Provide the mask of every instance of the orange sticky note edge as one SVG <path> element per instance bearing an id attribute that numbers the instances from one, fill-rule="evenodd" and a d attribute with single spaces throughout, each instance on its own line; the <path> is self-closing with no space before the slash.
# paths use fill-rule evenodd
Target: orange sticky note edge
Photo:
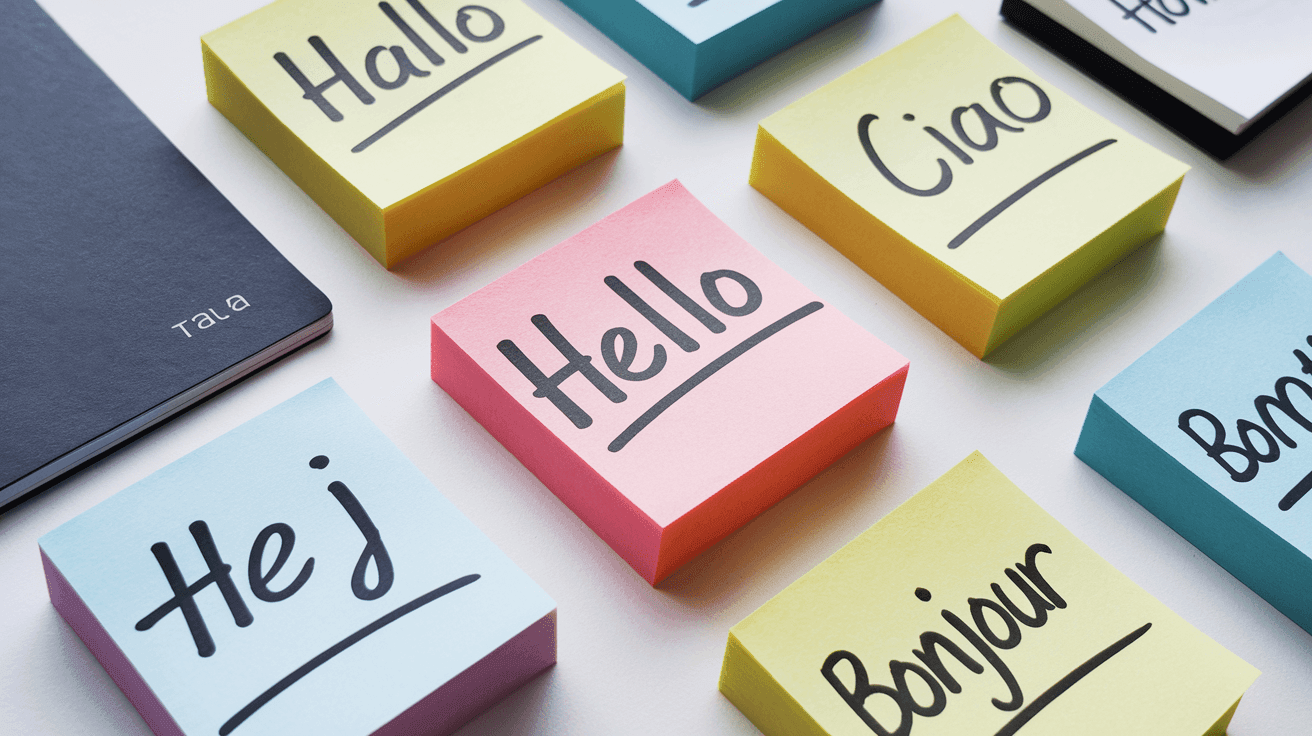
<path id="1" fill-rule="evenodd" d="M 201 38 L 209 100 L 373 256 L 387 267 L 458 231 L 622 142 L 625 91 L 622 76 L 516 0 L 489 0 L 478 6 L 452 0 L 361 3 L 344 0 L 279 0 Z"/>
<path id="2" fill-rule="evenodd" d="M 750 183 L 978 357 L 983 356 L 1164 228 L 1187 167 L 1105 121 L 999 49 L 955 15 L 765 119 L 758 130 Z"/>
<path id="3" fill-rule="evenodd" d="M 768 736 L 957 736 L 961 734 L 1095 736 L 1222 736 L 1240 699 L 1259 673 L 1122 575 L 1026 496 L 979 453 L 974 453 L 729 630 L 719 689 Z"/>
<path id="4" fill-rule="evenodd" d="M 432 319 L 432 377 L 644 578 L 654 584 L 770 506 L 895 418 L 908 367 L 906 360 L 785 273 L 729 229 L 675 181 L 629 205 L 442 312 Z"/>

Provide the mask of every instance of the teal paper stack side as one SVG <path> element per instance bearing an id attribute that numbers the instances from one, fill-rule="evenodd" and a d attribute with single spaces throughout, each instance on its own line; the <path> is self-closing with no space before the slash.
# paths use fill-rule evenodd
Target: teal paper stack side
<path id="1" fill-rule="evenodd" d="M 869 6 L 879 0 L 672 0 L 561 0 L 691 101 L 713 88 L 822 29 Z"/>
<path id="2" fill-rule="evenodd" d="M 1302 496 L 1312 481 L 1312 279 L 1279 252 L 1095 393 L 1074 453 L 1302 627 L 1312 632 L 1312 494 Z"/>

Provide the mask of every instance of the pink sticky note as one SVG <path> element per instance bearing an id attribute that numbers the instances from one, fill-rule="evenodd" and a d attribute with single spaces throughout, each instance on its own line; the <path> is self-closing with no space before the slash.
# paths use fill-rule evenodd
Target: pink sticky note
<path id="1" fill-rule="evenodd" d="M 767 508 L 895 418 L 908 368 L 907 360 L 820 299 L 740 238 L 675 181 L 636 201 L 432 318 L 432 377 L 649 582 L 654 584 Z"/>

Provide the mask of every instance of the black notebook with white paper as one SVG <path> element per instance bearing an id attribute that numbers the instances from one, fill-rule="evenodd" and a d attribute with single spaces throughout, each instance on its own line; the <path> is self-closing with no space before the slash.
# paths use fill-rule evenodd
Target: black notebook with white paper
<path id="1" fill-rule="evenodd" d="M 1312 92 L 1312 2 L 1305 0 L 1012 0 L 1003 0 L 1001 12 L 1007 19 L 1204 150 L 1224 159 L 1245 145 Z"/>
<path id="2" fill-rule="evenodd" d="M 65 33 L 32 0 L 2 0 L 0 31 L 0 294 L 0 506 L 10 504 L 192 404 L 326 333 L 332 326 L 331 302 L 281 255 L 150 122 Z"/>

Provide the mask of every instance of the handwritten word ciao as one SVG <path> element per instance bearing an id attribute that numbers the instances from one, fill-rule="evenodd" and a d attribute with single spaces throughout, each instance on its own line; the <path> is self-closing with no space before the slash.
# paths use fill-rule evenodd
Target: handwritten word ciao
<path id="1" fill-rule="evenodd" d="M 1037 123 L 1052 113 L 1052 102 L 1039 85 L 1017 76 L 1001 76 L 989 86 L 989 95 L 1002 114 L 1018 123 Z M 1021 133 L 1025 129 L 1004 122 L 977 101 L 954 109 L 949 118 L 957 140 L 972 151 L 993 151 L 1000 139 L 999 131 L 1006 133 Z M 944 159 L 938 159 L 938 182 L 927 189 L 918 189 L 897 177 L 880 158 L 870 137 L 870 125 L 879 119 L 879 115 L 865 114 L 857 123 L 857 135 L 871 162 L 889 183 L 906 193 L 928 198 L 946 191 L 953 183 L 953 169 Z M 976 159 L 933 126 L 925 126 L 922 130 L 965 165 L 974 164 Z M 1012 106 L 1019 104 L 1015 97 L 1009 105 L 1002 93 L 1017 84 L 1033 95 L 1036 107 L 1033 113 L 1026 115 L 1018 114 Z M 909 113 L 903 115 L 903 122 L 914 122 L 916 115 Z M 977 140 L 968 127 L 983 138 Z M 966 121 L 974 121 L 968 126 Z"/>
<path id="2" fill-rule="evenodd" d="M 379 2 L 378 7 L 414 47 L 411 51 L 400 45 L 374 46 L 365 54 L 362 63 L 367 79 L 380 90 L 388 91 L 401 88 L 413 77 L 429 77 L 431 73 L 410 57 L 416 53 L 436 68 L 447 61 L 389 2 Z M 343 114 L 325 98 L 325 92 L 340 82 L 363 104 L 372 105 L 376 98 L 359 80 L 319 36 L 313 35 L 307 41 L 333 74 L 320 83 L 313 83 L 287 53 L 280 51 L 272 56 L 302 90 L 304 99 L 311 101 L 333 122 L 344 120 Z M 458 54 L 465 54 L 470 50 L 465 42 L 486 43 L 499 38 L 505 30 L 505 22 L 496 12 L 479 5 L 467 5 L 458 10 L 453 24 L 458 36 L 431 14 L 419 0 L 407 0 L 408 4 L 423 22 L 429 26 L 444 47 Z M 389 61 L 380 63 L 384 56 Z"/>
<path id="3" fill-rule="evenodd" d="M 190 319 L 194 329 L 207 329 L 231 317 L 230 314 L 219 315 L 212 307 L 195 315 Z M 233 295 L 226 300 L 227 308 L 235 313 L 246 310 L 250 305 L 248 301 L 240 295 Z M 180 329 L 187 339 L 193 336 L 187 329 L 188 320 L 184 320 L 174 325 L 169 329 Z"/>
<path id="4" fill-rule="evenodd" d="M 1178 22 L 1174 18 L 1186 16 L 1190 13 L 1191 8 L 1189 0 L 1139 0 L 1137 5 L 1126 6 L 1119 0 L 1108 0 L 1114 5 L 1124 12 L 1123 19 L 1135 21 L 1150 33 L 1157 33 L 1157 29 L 1148 21 L 1139 16 L 1142 11 L 1149 19 L 1153 18 L 1167 25 L 1174 25 Z M 1194 3 L 1205 6 L 1209 4 L 1209 0 L 1193 0 Z"/>
<path id="5" fill-rule="evenodd" d="M 997 650 L 1011 650 L 1021 645 L 1024 629 L 1038 629 L 1049 623 L 1049 612 L 1068 607 L 1066 602 L 1039 571 L 1035 560 L 1040 553 L 1053 554 L 1046 544 L 1031 544 L 1025 554 L 1025 561 L 1003 571 L 1020 596 L 1009 596 L 997 582 L 990 585 L 993 597 L 967 599 L 971 624 L 949 609 L 941 609 L 940 616 L 959 636 L 958 641 L 938 631 L 926 631 L 919 635 L 920 648 L 911 650 L 918 663 L 902 660 L 890 660 L 888 667 L 892 685 L 871 684 L 868 670 L 858 655 L 842 649 L 829 654 L 819 671 L 837 694 L 872 732 L 880 736 L 909 736 L 916 716 L 929 719 L 942 713 L 948 706 L 948 694 L 962 694 L 962 683 L 956 678 L 966 670 L 979 676 L 991 668 L 1006 689 L 1005 697 L 992 697 L 991 704 L 1000 711 L 1017 713 L 998 734 L 1011 734 L 1084 676 L 1144 634 L 1152 624 L 1147 624 L 1098 653 L 1027 704 L 1019 681 Z M 891 728 L 876 718 L 867 701 L 874 696 L 886 697 L 898 714 L 898 724 Z M 846 662 L 852 670 L 852 687 L 848 686 L 838 672 L 840 662 Z M 914 595 L 927 604 L 933 596 L 926 588 L 917 588 Z M 956 674 L 947 664 L 955 659 Z M 912 687 L 912 678 L 925 686 Z M 1024 608 L 1016 602 L 1022 597 L 1025 602 Z M 927 692 L 929 702 L 921 702 Z"/>
<path id="6" fill-rule="evenodd" d="M 221 593 L 236 626 L 249 627 L 254 619 L 231 575 L 232 566 L 224 561 L 205 520 L 196 520 L 188 528 L 208 569 L 207 573 L 192 582 L 187 582 L 167 542 L 158 542 L 150 547 L 174 595 L 136 623 L 136 631 L 147 631 L 175 610 L 181 611 L 200 657 L 210 657 L 217 651 L 195 599 L 196 594 L 213 584 Z M 280 602 L 297 593 L 309 580 L 314 569 L 314 557 L 308 558 L 294 577 L 276 589 L 271 587 L 290 558 L 295 542 L 295 531 L 287 524 L 279 522 L 267 526 L 256 535 L 247 558 L 247 581 L 252 595 L 265 602 Z M 392 563 L 379 531 L 353 492 L 339 480 L 328 484 L 328 490 L 355 524 L 366 541 L 350 579 L 350 587 L 357 598 L 368 601 L 377 599 L 388 593 L 394 579 Z M 274 537 L 278 537 L 278 549 L 271 565 L 266 568 L 265 561 L 268 544 Z M 310 461 L 311 468 L 322 469 L 328 465 L 328 457 L 318 456 Z M 367 584 L 366 573 L 372 563 L 376 574 L 373 585 Z"/>
<path id="7" fill-rule="evenodd" d="M 1252 403 L 1260 423 L 1245 418 L 1235 421 L 1235 431 L 1241 445 L 1226 443 L 1227 432 L 1223 423 L 1211 413 L 1203 409 L 1189 409 L 1179 415 L 1178 428 L 1196 442 L 1235 482 L 1246 483 L 1256 478 L 1262 464 L 1277 462 L 1281 455 L 1281 443 L 1291 449 L 1297 448 L 1297 443 L 1276 421 L 1273 409 L 1283 414 L 1286 420 L 1312 433 L 1312 420 L 1295 405 L 1290 389 L 1295 389 L 1312 402 L 1312 385 L 1294 376 L 1284 376 L 1275 381 L 1273 395 L 1258 395 Z M 1288 510 L 1312 488 L 1312 474 L 1309 474 L 1278 502 L 1280 510 Z M 1303 350 L 1295 349 L 1292 354 L 1300 362 L 1302 374 L 1312 375 L 1312 359 Z M 1206 439 L 1194 428 L 1196 418 L 1211 426 L 1210 439 Z M 1244 463 L 1242 469 L 1226 457 L 1235 456 Z M 1258 438 L 1262 444 L 1260 450 L 1253 438 Z M 1312 347 L 1312 336 L 1307 336 L 1307 343 Z"/>
<path id="8" fill-rule="evenodd" d="M 593 363 L 593 356 L 582 353 L 544 314 L 536 314 L 529 320 L 567 362 L 549 375 L 528 357 L 516 343 L 506 338 L 497 344 L 498 350 L 535 386 L 534 397 L 547 399 L 579 429 L 590 427 L 594 420 L 561 389 L 561 384 L 576 373 L 582 376 L 610 402 L 617 404 L 627 400 L 627 394 Z M 759 331 L 696 373 L 646 412 L 608 446 L 611 452 L 617 452 L 658 415 L 698 384 L 755 345 L 823 306 L 818 302 L 812 302 Z M 655 343 L 645 367 L 636 367 L 640 342 L 632 329 L 617 325 L 601 335 L 598 351 L 610 375 L 623 381 L 634 382 L 650 380 L 665 370 L 669 357 L 665 344 Z M 714 310 L 727 317 L 741 317 L 754 313 L 763 304 L 763 295 L 758 285 L 744 274 L 726 268 L 700 274 L 701 293 Z M 668 319 L 618 277 L 611 275 L 602 279 L 606 286 L 682 351 L 690 353 L 700 349 L 700 343 Z M 635 261 L 634 268 L 661 292 L 712 334 L 726 332 L 726 324 L 645 261 Z M 720 288 L 725 280 L 737 284 L 741 303 L 733 304 Z"/>

